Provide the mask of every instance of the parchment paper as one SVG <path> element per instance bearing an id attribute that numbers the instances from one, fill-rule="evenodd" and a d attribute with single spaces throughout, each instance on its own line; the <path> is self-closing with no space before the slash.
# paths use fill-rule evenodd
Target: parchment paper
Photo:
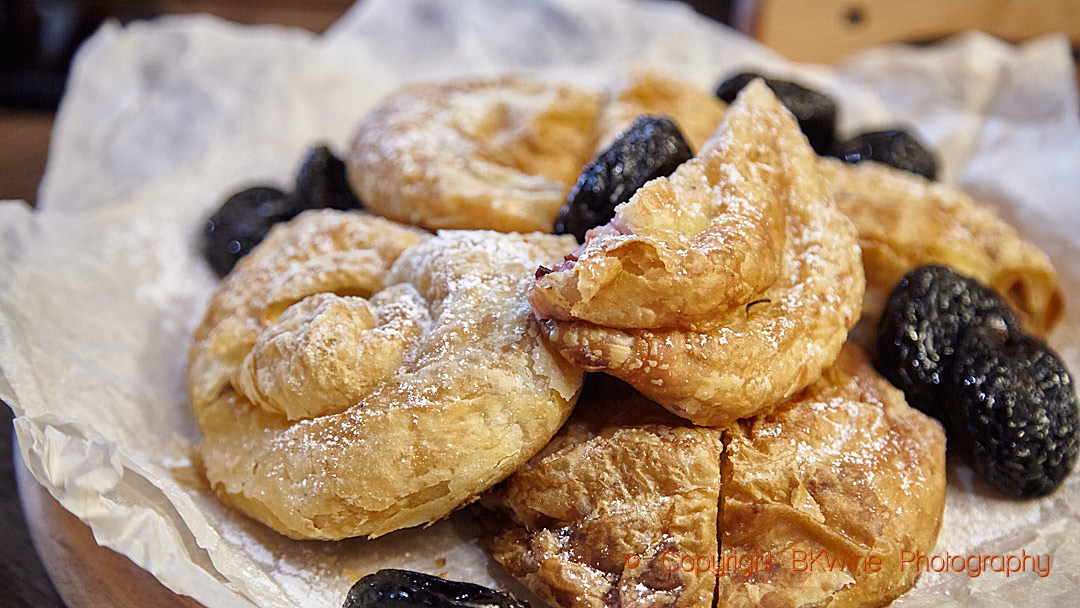
<path id="1" fill-rule="evenodd" d="M 0 204 L 0 395 L 13 409 L 21 454 L 34 475 L 64 506 L 90 525 L 98 541 L 127 555 L 172 589 L 212 607 L 339 606 L 353 580 L 382 566 L 407 567 L 491 585 L 518 588 L 478 547 L 470 518 L 458 515 L 427 529 L 397 532 L 376 541 L 292 542 L 219 505 L 192 468 L 191 449 L 198 440 L 182 375 L 189 336 L 216 281 L 198 253 L 198 236 L 206 216 L 230 193 L 253 183 L 289 184 L 307 145 L 324 140 L 341 152 L 357 119 L 381 97 L 407 81 L 517 71 L 600 85 L 628 66 L 650 65 L 712 88 L 723 75 L 745 66 L 796 77 L 839 98 L 845 132 L 902 122 L 910 126 L 944 158 L 944 177 L 996 206 L 1053 257 L 1072 305 L 1052 341 L 1074 371 L 1080 371 L 1080 311 L 1077 232 L 1080 227 L 1080 137 L 1075 70 L 1065 37 L 1049 37 L 1016 48 L 974 33 L 931 48 L 890 48 L 867 51 L 835 69 L 791 65 L 756 43 L 675 4 L 600 0 L 549 0 L 541 2 L 365 0 L 323 36 L 277 27 L 241 27 L 207 17 L 166 18 L 130 26 L 106 25 L 81 48 L 58 117 L 36 212 L 16 201 Z M 1049 499 L 1027 502 L 999 499 L 973 481 L 969 468 L 951 462 L 946 514 L 937 554 L 1051 554 L 1050 575 L 929 573 L 900 605 L 1074 605 L 1080 578 L 1079 474 Z"/>

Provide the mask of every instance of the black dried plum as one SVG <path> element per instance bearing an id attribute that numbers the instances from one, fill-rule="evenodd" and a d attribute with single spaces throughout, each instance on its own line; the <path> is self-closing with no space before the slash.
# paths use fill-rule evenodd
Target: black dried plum
<path id="1" fill-rule="evenodd" d="M 716 89 L 716 96 L 727 103 L 732 103 L 740 91 L 755 78 L 763 78 L 768 86 L 795 117 L 814 150 L 819 154 L 823 154 L 834 141 L 838 110 L 836 102 L 829 96 L 793 82 L 769 78 L 757 73 L 743 72 L 726 80 Z"/>
<path id="2" fill-rule="evenodd" d="M 593 227 L 605 224 L 614 217 L 614 210 L 617 205 L 630 199 L 635 192 L 650 180 L 670 175 L 679 165 L 690 158 L 692 154 L 681 133 L 672 121 L 663 116 L 643 116 L 637 118 L 629 128 L 618 135 L 609 148 L 599 154 L 585 167 L 560 210 L 554 226 L 555 234 L 572 234 L 583 243 L 586 231 Z"/>
<path id="3" fill-rule="evenodd" d="M 509 594 L 471 583 L 446 580 L 436 576 L 406 570 L 384 569 L 369 575 L 356 582 L 349 592 L 342 608 L 528 608 L 527 604 L 516 599 Z"/>
<path id="4" fill-rule="evenodd" d="M 937 161 L 935 155 L 908 132 L 900 129 L 888 130 L 864 133 L 846 141 L 834 143 L 828 150 L 827 154 L 838 158 L 848 163 L 856 163 L 866 160 L 872 160 L 934 180 L 937 175 Z"/>
<path id="5" fill-rule="evenodd" d="M 888 298 L 877 328 L 875 366 L 879 372 L 904 392 L 908 403 L 924 412 L 945 422 L 943 384 L 948 381 L 952 359 L 962 332 L 973 325 L 986 325 L 1008 333 L 1018 326 L 1007 304 L 992 290 L 943 266 L 922 266 L 907 272 Z"/>
<path id="6" fill-rule="evenodd" d="M 364 207 L 348 183 L 345 164 L 325 146 L 317 146 L 309 149 L 307 156 L 297 175 L 295 193 L 298 203 L 305 209 L 317 209 L 328 208 L 342 210 L 359 209 Z"/>
<path id="7" fill-rule="evenodd" d="M 975 326 L 965 331 L 958 344 L 945 404 L 950 423 L 950 447 L 959 451 L 984 481 L 1001 492 L 1019 498 L 1042 496 L 1057 488 L 1076 463 L 1079 446 L 1077 396 L 1071 378 L 1062 361 L 1042 340 L 1022 334 L 1001 332 L 985 326 Z"/>
<path id="8" fill-rule="evenodd" d="M 260 186 L 249 188 L 234 194 L 207 220 L 204 230 L 203 249 L 205 257 L 213 269 L 221 276 L 227 274 L 241 257 L 251 251 L 266 235 L 274 224 L 290 219 L 301 212 L 292 197 L 276 188 Z"/>
<path id="9" fill-rule="evenodd" d="M 290 220 L 301 212 L 310 209 L 323 209 L 328 208 L 342 210 L 359 209 L 364 207 L 348 185 L 345 165 L 325 145 L 309 148 L 308 154 L 297 175 L 295 190 L 289 193 L 267 186 L 252 187 L 234 194 L 209 218 L 204 230 L 204 254 L 211 267 L 221 276 L 227 274 L 241 257 L 251 251 L 266 235 L 274 224 Z"/>

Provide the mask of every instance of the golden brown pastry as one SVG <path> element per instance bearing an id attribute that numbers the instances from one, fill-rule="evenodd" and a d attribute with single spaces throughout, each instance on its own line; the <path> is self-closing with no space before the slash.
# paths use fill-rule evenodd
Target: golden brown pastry
<path id="1" fill-rule="evenodd" d="M 367 206 L 381 216 L 427 228 L 492 229 L 507 232 L 550 231 L 566 192 L 593 153 L 596 140 L 595 126 L 601 107 L 600 93 L 523 78 L 509 78 L 415 85 L 399 91 L 362 119 L 357 129 L 347 162 L 350 183 Z"/>
<path id="2" fill-rule="evenodd" d="M 494 558 L 542 599 L 564 608 L 612 606 L 776 606 L 837 608 L 886 605 L 914 584 L 916 571 L 898 566 L 902 551 L 932 552 L 943 512 L 945 484 L 945 436 L 938 423 L 904 404 L 903 395 L 877 374 L 857 347 L 846 346 L 835 364 L 814 385 L 772 412 L 719 429 L 686 426 L 635 395 L 600 398 L 588 394 L 553 443 L 505 482 L 501 496 L 511 516 L 494 542 Z M 851 568 L 804 567 L 796 550 L 836 559 L 877 556 L 881 563 L 874 573 Z"/>
<path id="3" fill-rule="evenodd" d="M 725 431 L 725 456 L 722 466 L 722 495 L 723 533 L 720 546 L 724 555 L 772 555 L 773 570 L 728 569 L 719 580 L 718 595 L 724 607 L 789 606 L 828 606 L 832 608 L 883 606 L 912 587 L 918 574 L 912 567 L 900 568 L 903 551 L 931 554 L 941 525 L 945 492 L 945 434 L 939 423 L 905 404 L 903 394 L 875 372 L 862 351 L 847 344 L 836 362 L 817 383 L 772 413 L 733 425 Z M 820 555 L 812 570 L 808 562 L 813 555 Z"/>
<path id="4" fill-rule="evenodd" d="M 664 114 L 674 119 L 693 150 L 700 150 L 723 116 L 725 105 L 709 93 L 683 81 L 640 69 L 618 80 L 605 94 L 518 77 L 410 87 L 396 94 L 361 122 L 349 161 L 351 182 L 373 210 L 393 219 L 429 228 L 462 228 L 550 232 L 558 210 L 585 163 L 641 114 Z M 853 220 L 862 246 L 867 282 L 864 312 L 871 323 L 877 319 L 887 294 L 907 270 L 926 263 L 947 264 L 1004 294 L 1030 332 L 1046 336 L 1061 316 L 1063 298 L 1050 259 L 991 211 L 958 191 L 870 161 L 854 166 L 823 156 L 820 164 L 841 210 Z"/>
<path id="5" fill-rule="evenodd" d="M 673 78 L 649 70 L 634 70 L 616 82 L 608 96 L 599 120 L 598 126 L 600 134 L 597 152 L 607 148 L 618 134 L 627 128 L 640 114 L 665 115 L 675 123 L 693 152 L 697 152 L 713 134 L 722 117 L 727 105 L 713 94 L 682 80 Z"/>
<path id="6" fill-rule="evenodd" d="M 839 207 L 856 224 L 867 280 L 866 316 L 877 320 L 888 294 L 907 271 L 924 264 L 946 265 L 997 290 L 1018 313 L 1026 331 L 1045 336 L 1058 321 L 1063 309 L 1063 295 L 1058 285 L 1057 274 L 1046 254 L 1022 237 L 990 208 L 975 201 L 960 191 L 878 163 L 867 162 L 851 165 L 829 158 L 821 158 L 821 167 L 833 190 Z"/>
<path id="7" fill-rule="evenodd" d="M 702 151 L 667 178 L 654 179 L 618 208 L 611 223 L 590 231 L 583 246 L 554 269 L 542 269 L 528 298 L 551 343 L 580 368 L 616 375 L 673 412 L 699 424 L 722 425 L 768 408 L 812 383 L 834 359 L 859 314 L 865 284 L 854 228 L 838 210 L 818 169 L 817 158 L 793 118 L 762 81 L 749 85 L 727 112 L 719 130 Z"/>
<path id="8" fill-rule="evenodd" d="M 277 228 L 224 279 L 195 335 L 189 356 L 188 380 L 202 437 L 201 458 L 209 481 L 221 499 L 290 537 L 321 539 L 372 536 L 437 520 L 505 477 L 542 447 L 566 419 L 580 388 L 581 374 L 542 342 L 524 297 L 537 264 L 559 258 L 574 243 L 571 237 L 505 235 L 492 232 L 453 232 L 432 237 L 389 221 L 357 213 L 312 210 Z"/>
<path id="9" fill-rule="evenodd" d="M 641 113 L 663 113 L 669 115 L 683 131 L 694 150 L 712 133 L 726 104 L 688 83 L 645 71 L 635 71 L 604 93 L 520 77 L 414 85 L 395 93 L 360 121 L 348 159 L 349 181 L 362 199 L 378 215 L 430 229 L 448 228 L 551 232 L 558 211 L 586 163 Z"/>
<path id="10" fill-rule="evenodd" d="M 716 578 L 665 568 L 677 552 L 713 556 L 717 553 L 717 509 L 720 487 L 721 430 L 693 426 L 669 413 L 626 386 L 612 388 L 619 381 L 608 378 L 601 382 L 592 381 L 570 420 L 546 448 L 512 476 L 500 491 L 513 520 L 494 542 L 494 557 L 514 576 L 546 602 L 566 608 L 617 606 L 711 607 Z"/>

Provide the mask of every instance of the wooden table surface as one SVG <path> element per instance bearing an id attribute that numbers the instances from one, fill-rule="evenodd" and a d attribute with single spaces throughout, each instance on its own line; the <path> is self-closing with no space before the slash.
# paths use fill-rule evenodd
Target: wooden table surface
<path id="1" fill-rule="evenodd" d="M 0 605 L 16 608 L 93 608 L 111 606 L 197 607 L 192 600 L 175 596 L 123 556 L 97 546 L 88 527 L 68 513 L 37 484 L 13 454 L 10 409 L 0 403 L 0 523 Z M 743 27 L 795 59 L 829 61 L 859 45 L 889 40 L 899 32 L 912 32 L 923 26 L 897 27 L 883 31 L 877 16 L 890 9 L 888 0 L 865 0 L 861 3 L 827 2 L 837 13 L 829 26 L 837 32 L 823 37 L 820 28 L 808 26 L 804 17 L 777 21 L 775 7 L 799 2 L 778 0 L 770 10 L 769 2 L 735 1 L 744 19 Z M 52 112 L 0 109 L 0 199 L 15 198 L 35 203 L 37 187 L 43 173 L 53 119 Z M 279 3 L 268 14 L 255 3 L 225 0 L 160 0 L 169 12 L 209 11 L 246 23 L 279 22 L 321 31 L 345 10 L 350 0 L 317 0 L 302 6 L 298 1 L 286 9 Z M 1043 14 L 1048 10 L 1078 10 L 1080 3 L 1056 0 L 1033 12 L 1035 21 L 1054 23 Z M 816 44 L 801 57 L 797 31 L 813 30 Z M 984 0 L 975 4 L 1000 5 L 995 15 L 1017 4 L 1009 0 Z M 688 0 L 705 14 L 725 3 Z M 924 22 L 938 26 L 941 20 L 926 11 L 911 12 Z M 979 16 L 964 0 L 965 14 Z M 833 45 L 823 51 L 820 40 L 833 40 Z M 942 4 L 919 2 L 940 12 Z M 50 575 L 67 600 L 67 605 L 50 581 Z M 953 25 L 958 29 L 979 25 L 968 22 Z M 24 505 L 33 525 L 25 525 Z M 51 565 L 48 573 L 39 555 Z M 757 18 L 748 17 L 751 6 Z M 1008 33 L 1018 28 L 1014 25 L 1006 27 Z M 20 502 L 17 480 L 23 491 Z M 1040 32 L 1024 30 L 1024 36 Z"/>

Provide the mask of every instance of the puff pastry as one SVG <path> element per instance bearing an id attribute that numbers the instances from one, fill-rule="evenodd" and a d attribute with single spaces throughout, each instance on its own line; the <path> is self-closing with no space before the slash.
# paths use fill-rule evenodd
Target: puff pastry
<path id="1" fill-rule="evenodd" d="M 697 86 L 647 70 L 635 70 L 620 78 L 605 94 L 518 77 L 438 85 L 421 85 L 401 91 L 361 122 L 350 155 L 350 180 L 376 212 L 397 220 L 429 228 L 464 228 L 550 232 L 557 211 L 584 164 L 640 114 L 663 114 L 673 118 L 694 151 L 700 150 L 721 120 L 727 105 Z M 1049 258 L 990 210 L 957 190 L 870 161 L 852 165 L 822 156 L 820 171 L 826 176 L 840 209 L 854 222 L 862 249 L 867 286 L 863 312 L 871 325 L 879 314 L 886 296 L 906 271 L 923 264 L 946 264 L 998 290 L 1018 312 L 1027 331 L 1044 336 L 1054 327 L 1063 310 L 1063 296 Z"/>
<path id="2" fill-rule="evenodd" d="M 361 120 L 353 139 L 347 163 L 350 183 L 368 207 L 381 216 L 426 228 L 489 229 L 507 232 L 551 231 L 558 211 L 585 164 L 639 115 L 645 113 L 668 113 L 696 149 L 711 133 L 726 104 L 688 83 L 646 71 L 633 71 L 605 93 L 521 77 L 510 77 L 410 86 L 394 94 Z"/>
<path id="3" fill-rule="evenodd" d="M 997 290 L 1018 314 L 1026 331 L 1046 336 L 1062 315 L 1063 299 L 1056 272 L 1047 255 L 1021 236 L 991 209 L 957 190 L 878 163 L 868 162 L 851 165 L 829 158 L 821 158 L 821 168 L 835 195 L 838 206 L 856 225 L 867 281 L 867 295 L 863 313 L 874 322 L 879 317 L 887 296 L 906 272 L 920 265 L 931 264 L 946 265 Z"/>
<path id="4" fill-rule="evenodd" d="M 747 576 L 731 569 L 720 578 L 717 592 L 725 607 L 750 607 L 763 605 L 852 607 L 884 606 L 913 586 L 918 574 L 913 567 L 901 568 L 904 551 L 931 554 L 939 532 L 944 508 L 946 474 L 944 430 L 937 421 L 906 405 L 903 394 L 875 372 L 863 351 L 849 344 L 823 378 L 775 412 L 733 425 L 725 431 L 725 456 L 722 466 L 722 552 L 735 555 L 773 554 L 776 569 Z M 794 551 L 810 555 L 825 553 L 835 566 L 811 568 Z M 880 568 L 865 566 L 873 556 L 879 559 Z M 834 564 L 845 558 L 845 568 Z"/>
<path id="5" fill-rule="evenodd" d="M 718 429 L 686 426 L 634 394 L 599 399 L 588 394 L 552 444 L 506 481 L 500 499 L 510 515 L 494 542 L 494 558 L 542 599 L 565 608 L 613 606 L 831 606 L 883 606 L 915 584 L 915 570 L 900 568 L 901 551 L 931 552 L 942 520 L 945 487 L 944 434 L 940 424 L 904 404 L 902 394 L 874 372 L 862 351 L 849 345 L 820 380 L 773 412 Z M 880 558 L 883 566 L 874 573 L 851 567 L 800 571 L 797 551 Z M 755 568 L 733 566 L 742 556 L 773 555 Z"/>
<path id="6" fill-rule="evenodd" d="M 570 420 L 546 448 L 511 477 L 490 503 L 508 510 L 502 529 L 494 528 L 493 556 L 514 576 L 546 602 L 565 608 L 617 606 L 711 606 L 716 578 L 665 568 L 674 553 L 715 556 L 717 552 L 717 509 L 720 487 L 721 430 L 695 426 L 669 413 L 613 378 L 597 376 L 592 380 Z"/>
<path id="7" fill-rule="evenodd" d="M 581 374 L 542 342 L 524 297 L 536 265 L 560 257 L 574 242 L 571 237 L 505 235 L 492 232 L 445 233 L 433 237 L 380 218 L 353 213 L 309 211 L 278 227 L 224 279 L 195 335 L 189 357 L 189 383 L 203 439 L 200 451 L 207 478 L 221 499 L 290 537 L 320 539 L 372 536 L 437 520 L 505 477 L 544 445 L 568 417 L 581 383 Z"/>
<path id="8" fill-rule="evenodd" d="M 811 150 L 795 121 L 762 81 L 750 84 L 729 109 L 719 130 L 696 157 L 680 166 L 670 177 L 651 181 L 617 209 L 613 221 L 588 233 L 585 244 L 553 270 L 541 269 L 528 298 L 551 343 L 579 367 L 615 375 L 679 415 L 703 425 L 721 425 L 768 408 L 813 382 L 838 354 L 848 332 L 858 319 L 865 283 L 853 226 L 837 209 Z"/>
<path id="9" fill-rule="evenodd" d="M 626 129 L 637 117 L 643 114 L 668 116 L 676 124 L 692 151 L 698 152 L 715 131 L 728 105 L 712 94 L 690 83 L 648 70 L 633 70 L 616 82 L 607 97 L 598 125 L 600 136 L 596 152 L 606 149 L 620 132 Z"/>

